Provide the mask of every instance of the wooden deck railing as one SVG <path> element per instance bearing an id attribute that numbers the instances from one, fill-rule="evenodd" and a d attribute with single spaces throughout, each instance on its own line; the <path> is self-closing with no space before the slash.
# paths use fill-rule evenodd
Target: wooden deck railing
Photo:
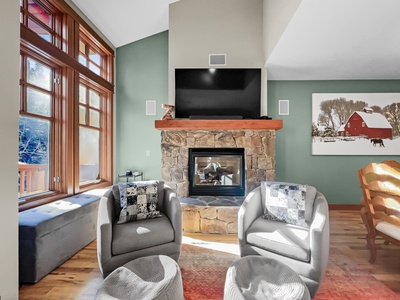
<path id="1" fill-rule="evenodd" d="M 31 194 L 47 191 L 48 189 L 48 164 L 29 164 L 19 163 L 18 167 L 19 175 L 19 196 L 25 196 Z"/>

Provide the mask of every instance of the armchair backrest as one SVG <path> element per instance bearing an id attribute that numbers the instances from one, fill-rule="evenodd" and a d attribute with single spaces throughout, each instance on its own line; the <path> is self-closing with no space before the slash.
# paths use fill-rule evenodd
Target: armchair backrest
<path id="1" fill-rule="evenodd" d="M 113 184 L 111 191 L 113 199 L 113 209 L 114 213 L 113 218 L 118 218 L 120 214 L 121 210 L 120 199 L 120 194 L 119 185 L 118 183 L 114 185 Z M 162 212 L 163 212 L 164 204 L 164 181 L 159 181 L 157 185 L 158 201 L 158 210 Z"/>
<path id="2" fill-rule="evenodd" d="M 315 187 L 311 186 L 308 185 L 307 188 L 305 202 L 306 207 L 305 210 L 305 217 L 306 221 L 311 222 L 313 217 L 314 210 L 314 206 L 315 200 L 317 197 L 317 191 Z"/>
<path id="3" fill-rule="evenodd" d="M 381 163 L 370 163 L 365 167 L 358 170 L 360 185 L 363 195 L 363 201 L 366 208 L 368 221 L 373 224 L 373 229 L 381 220 L 395 225 L 400 226 L 400 219 L 393 212 L 395 211 L 400 212 L 400 164 L 393 161 L 385 161 Z"/>

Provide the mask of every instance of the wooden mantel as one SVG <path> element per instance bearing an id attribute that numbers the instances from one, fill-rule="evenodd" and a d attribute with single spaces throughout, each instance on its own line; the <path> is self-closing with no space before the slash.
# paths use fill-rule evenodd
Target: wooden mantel
<path id="1" fill-rule="evenodd" d="M 280 130 L 283 126 L 283 121 L 281 120 L 250 119 L 238 120 L 199 120 L 180 119 L 176 120 L 155 120 L 155 128 L 159 130 Z"/>

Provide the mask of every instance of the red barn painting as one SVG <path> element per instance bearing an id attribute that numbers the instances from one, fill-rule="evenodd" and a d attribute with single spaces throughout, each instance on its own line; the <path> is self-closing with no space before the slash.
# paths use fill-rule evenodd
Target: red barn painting
<path id="1" fill-rule="evenodd" d="M 371 108 L 366 108 L 362 111 L 356 111 L 351 115 L 346 123 L 339 128 L 338 133 L 341 136 L 364 136 L 368 138 L 373 138 L 392 139 L 392 127 L 388 121 L 383 115 L 379 113 L 374 113 Z"/>

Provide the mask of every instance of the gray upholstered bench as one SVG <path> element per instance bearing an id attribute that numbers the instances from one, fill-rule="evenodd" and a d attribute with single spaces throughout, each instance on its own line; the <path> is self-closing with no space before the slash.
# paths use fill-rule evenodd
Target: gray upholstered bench
<path id="1" fill-rule="evenodd" d="M 19 213 L 19 281 L 25 283 L 34 283 L 38 281 L 83 248 L 96 238 L 96 233 L 97 211 L 100 197 L 92 195 L 80 194 L 24 211 Z"/>

